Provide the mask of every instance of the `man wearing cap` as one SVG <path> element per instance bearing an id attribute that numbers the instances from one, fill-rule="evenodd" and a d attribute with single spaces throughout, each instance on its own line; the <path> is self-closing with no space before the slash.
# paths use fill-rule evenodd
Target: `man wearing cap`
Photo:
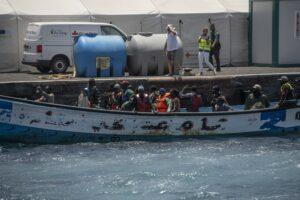
<path id="1" fill-rule="evenodd" d="M 139 86 L 138 87 L 138 93 L 136 95 L 136 100 L 137 102 L 136 107 L 136 111 L 141 112 L 150 112 L 151 110 L 151 105 L 150 103 L 148 94 L 145 93 L 144 87 L 145 86 L 141 85 Z"/>
<path id="2" fill-rule="evenodd" d="M 203 31 L 202 35 L 200 36 L 198 40 L 199 48 L 198 58 L 199 62 L 199 67 L 200 75 L 202 75 L 204 74 L 203 63 L 207 63 L 206 64 L 213 72 L 215 76 L 216 74 L 216 70 L 215 70 L 213 65 L 209 62 L 209 55 L 211 48 L 211 40 L 209 36 L 208 35 L 208 28 L 204 28 Z"/>
<path id="3" fill-rule="evenodd" d="M 121 108 L 122 102 L 122 94 L 121 87 L 118 83 L 114 85 L 112 94 L 111 95 L 111 104 L 112 102 L 111 109 L 113 110 L 117 110 Z"/>
<path id="4" fill-rule="evenodd" d="M 249 94 L 245 102 L 245 108 L 243 109 L 248 110 L 259 109 L 266 108 L 270 107 L 270 104 L 268 99 L 267 96 L 262 93 L 262 89 L 260 85 L 259 84 L 255 84 L 252 88 L 252 93 Z"/>
<path id="5" fill-rule="evenodd" d="M 171 101 L 169 97 L 169 94 L 166 93 L 166 89 L 164 88 L 160 88 L 159 90 L 159 94 L 156 104 L 156 111 L 159 112 L 170 112 L 171 108 Z"/>
<path id="6" fill-rule="evenodd" d="M 278 105 L 280 107 L 292 107 L 296 106 L 297 103 L 295 97 L 294 93 L 294 89 L 292 85 L 290 84 L 287 76 L 283 76 L 279 79 L 281 87 L 280 90 L 280 97 Z"/>
<path id="7" fill-rule="evenodd" d="M 173 25 L 169 24 L 168 24 L 166 28 L 167 32 L 167 39 L 164 48 L 164 50 L 166 53 L 167 58 L 168 62 L 168 69 L 169 71 L 168 76 L 172 76 L 174 72 L 175 64 L 175 59 L 177 50 L 179 47 L 177 39 L 177 33 Z"/>

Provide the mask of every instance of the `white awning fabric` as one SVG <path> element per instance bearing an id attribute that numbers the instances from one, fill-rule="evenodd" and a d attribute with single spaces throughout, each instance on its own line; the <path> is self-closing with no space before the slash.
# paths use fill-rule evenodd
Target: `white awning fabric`
<path id="1" fill-rule="evenodd" d="M 81 1 L 77 0 L 51 0 L 47 1 L 41 0 L 7 0 L 13 8 L 17 15 L 22 16 L 32 16 L 37 15 L 41 16 L 58 15 L 64 16 L 65 15 L 69 16 L 72 15 L 89 15 L 89 13 L 87 9 L 82 5 Z"/>

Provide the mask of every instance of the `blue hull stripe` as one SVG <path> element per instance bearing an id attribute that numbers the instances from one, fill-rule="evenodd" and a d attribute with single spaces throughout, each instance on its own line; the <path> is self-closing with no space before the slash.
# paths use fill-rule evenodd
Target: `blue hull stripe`
<path id="1" fill-rule="evenodd" d="M 50 144 L 57 144 L 59 143 L 64 144 L 69 143 L 92 142 L 106 142 L 129 141 L 135 141 L 139 140 L 148 141 L 168 141 L 192 138 L 207 139 L 227 137 L 256 136 L 285 136 L 292 133 L 296 135 L 300 136 L 300 126 L 296 127 L 272 131 L 267 131 L 240 133 L 231 134 L 209 135 L 178 136 L 170 135 L 129 135 L 119 135 L 103 134 L 83 133 L 79 133 L 64 131 L 59 131 L 49 130 L 38 128 L 33 128 L 24 126 L 14 125 L 4 123 L 0 123 L 0 141 L 11 142 L 31 143 Z"/>
<path id="2" fill-rule="evenodd" d="M 0 109 L 3 109 L 12 110 L 12 103 L 11 102 L 3 101 L 0 100 Z"/>

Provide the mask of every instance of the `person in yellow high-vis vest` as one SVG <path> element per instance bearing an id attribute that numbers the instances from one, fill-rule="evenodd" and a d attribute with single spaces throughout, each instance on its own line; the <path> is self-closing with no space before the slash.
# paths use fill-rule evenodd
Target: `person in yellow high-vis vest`
<path id="1" fill-rule="evenodd" d="M 208 67 L 213 71 L 214 75 L 216 75 L 216 71 L 214 67 L 209 61 L 209 55 L 211 48 L 211 41 L 208 35 L 208 28 L 204 28 L 203 31 L 202 35 L 200 36 L 198 40 L 199 48 L 198 58 L 199 62 L 199 67 L 200 75 L 202 75 L 204 74 L 203 63 L 205 62 Z"/>

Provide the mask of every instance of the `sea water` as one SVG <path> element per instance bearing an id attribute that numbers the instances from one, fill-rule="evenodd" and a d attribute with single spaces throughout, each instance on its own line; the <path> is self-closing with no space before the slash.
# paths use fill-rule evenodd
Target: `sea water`
<path id="1" fill-rule="evenodd" d="M 300 137 L 256 137 L 250 138 L 242 137 L 240 138 L 192 139 L 182 141 L 164 142 L 122 142 L 102 144 L 92 143 L 65 145 L 35 145 L 13 144 L 0 144 L 0 199 L 130 199 L 148 199 L 152 200 L 171 199 L 275 199 L 300 200 Z"/>

